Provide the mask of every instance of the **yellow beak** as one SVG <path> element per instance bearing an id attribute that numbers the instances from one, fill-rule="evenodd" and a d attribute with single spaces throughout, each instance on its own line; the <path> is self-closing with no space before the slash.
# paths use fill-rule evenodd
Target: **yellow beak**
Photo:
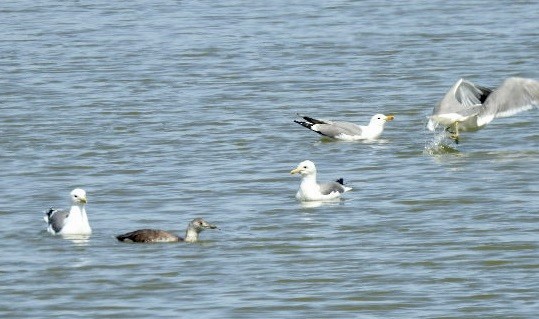
<path id="1" fill-rule="evenodd" d="M 394 120 L 395 116 L 393 115 L 387 115 L 386 117 L 386 121 L 390 121 Z"/>
<path id="2" fill-rule="evenodd" d="M 87 198 L 85 197 L 80 197 L 80 199 L 79 199 L 82 203 L 86 204 L 87 202 Z"/>
<path id="3" fill-rule="evenodd" d="M 301 168 L 299 167 L 297 168 L 296 168 L 290 171 L 290 174 L 294 174 L 299 173 L 301 172 Z"/>

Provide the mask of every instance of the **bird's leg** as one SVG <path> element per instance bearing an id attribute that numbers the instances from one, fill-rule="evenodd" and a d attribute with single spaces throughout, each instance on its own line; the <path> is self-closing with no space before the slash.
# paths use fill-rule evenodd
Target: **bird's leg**
<path id="1" fill-rule="evenodd" d="M 454 140 L 456 144 L 459 144 L 459 123 L 457 120 L 454 124 L 454 131 L 452 131 L 450 130 L 451 126 L 447 127 L 446 130 L 447 131 L 450 133 L 450 138 Z"/>

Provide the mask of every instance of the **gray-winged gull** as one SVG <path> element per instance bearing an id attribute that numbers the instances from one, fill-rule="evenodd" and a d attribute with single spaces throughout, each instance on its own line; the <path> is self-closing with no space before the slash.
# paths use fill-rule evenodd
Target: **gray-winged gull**
<path id="1" fill-rule="evenodd" d="M 450 132 L 450 136 L 458 144 L 460 132 L 467 131 L 475 131 L 480 129 L 497 117 L 505 117 L 513 115 L 519 112 L 531 109 L 539 106 L 539 82 L 531 79 L 514 77 L 510 77 L 503 82 L 499 87 L 493 90 L 473 83 L 464 79 L 459 79 L 447 93 L 441 101 L 434 109 L 432 114 L 429 118 L 427 126 L 429 130 L 434 131 L 438 124 L 445 126 L 447 131 Z"/>
<path id="2" fill-rule="evenodd" d="M 201 232 L 206 229 L 214 229 L 218 227 L 207 222 L 201 218 L 194 218 L 188 225 L 186 232 L 185 239 L 178 236 L 162 230 L 150 229 L 143 229 L 129 232 L 115 237 L 120 241 L 125 242 L 148 243 L 171 242 L 184 242 L 193 243 L 197 241 Z"/>
<path id="3" fill-rule="evenodd" d="M 343 179 L 342 178 L 334 182 L 318 184 L 316 180 L 316 175 L 317 171 L 314 162 L 307 160 L 302 162 L 294 169 L 289 173 L 293 174 L 297 173 L 301 174 L 302 178 L 299 190 L 296 194 L 296 199 L 303 201 L 321 201 L 339 198 L 341 194 L 352 189 L 352 188 L 344 186 Z"/>
<path id="4" fill-rule="evenodd" d="M 371 119 L 368 125 L 364 126 L 355 124 L 350 122 L 340 121 L 321 120 L 306 116 L 302 116 L 298 114 L 298 116 L 302 117 L 304 121 L 298 120 L 293 121 L 307 128 L 324 136 L 340 140 L 350 141 L 361 140 L 370 140 L 377 139 L 383 132 L 385 123 L 394 119 L 394 115 L 375 114 Z"/>
<path id="5" fill-rule="evenodd" d="M 48 226 L 47 231 L 52 234 L 71 235 L 88 235 L 92 232 L 85 209 L 85 205 L 87 201 L 86 193 L 83 189 L 77 188 L 70 193 L 72 205 L 69 211 L 51 208 L 47 211 L 45 213 L 44 219 Z"/>

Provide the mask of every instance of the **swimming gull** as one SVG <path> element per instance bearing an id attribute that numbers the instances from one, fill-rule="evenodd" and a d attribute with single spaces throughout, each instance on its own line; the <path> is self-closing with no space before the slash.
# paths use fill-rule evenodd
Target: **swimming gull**
<path id="1" fill-rule="evenodd" d="M 321 201 L 339 198 L 341 194 L 352 189 L 352 188 L 344 186 L 343 180 L 342 178 L 334 182 L 318 184 L 316 180 L 316 172 L 317 172 L 314 162 L 307 160 L 302 162 L 294 169 L 289 173 L 293 174 L 297 173 L 301 174 L 302 178 L 299 190 L 296 194 L 296 199 L 303 201 Z"/>
<path id="2" fill-rule="evenodd" d="M 480 129 L 497 117 L 506 117 L 539 106 L 539 82 L 532 79 L 514 77 L 510 77 L 505 80 L 502 85 L 493 90 L 473 83 L 464 79 L 459 79 L 446 94 L 439 104 L 435 107 L 432 114 L 429 118 L 427 126 L 429 130 L 434 131 L 438 124 L 445 126 L 451 137 L 458 145 L 460 132 L 467 131 L 476 131 Z"/>
<path id="3" fill-rule="evenodd" d="M 377 139 L 383 132 L 385 123 L 394 119 L 394 115 L 375 114 L 371 119 L 367 126 L 358 125 L 350 122 L 338 121 L 333 121 L 317 119 L 306 116 L 298 115 L 305 121 L 297 120 L 293 121 L 307 128 L 324 136 L 340 140 L 350 141 L 361 140 L 370 140 Z"/>
<path id="4" fill-rule="evenodd" d="M 115 237 L 120 241 L 125 242 L 148 243 L 171 242 L 184 242 L 193 243 L 198 241 L 199 235 L 204 229 L 215 229 L 218 227 L 207 222 L 201 218 L 194 218 L 188 225 L 186 232 L 185 239 L 178 236 L 162 230 L 150 229 L 143 229 L 129 232 Z"/>
<path id="5" fill-rule="evenodd" d="M 85 209 L 85 205 L 87 201 L 86 193 L 83 189 L 77 188 L 70 193 L 72 205 L 69 211 L 51 208 L 45 212 L 44 220 L 48 224 L 47 231 L 52 234 L 71 235 L 88 235 L 92 232 Z"/>

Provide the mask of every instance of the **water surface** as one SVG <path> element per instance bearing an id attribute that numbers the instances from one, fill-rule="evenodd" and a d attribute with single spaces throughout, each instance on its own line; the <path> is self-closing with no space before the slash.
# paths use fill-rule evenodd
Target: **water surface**
<path id="1" fill-rule="evenodd" d="M 382 4 L 378 1 L 276 1 L 269 3 L 234 1 L 138 1 L 125 2 L 10 1 L 0 5 L 1 38 L 0 115 L 0 215 L 3 221 L 0 287 L 0 316 L 7 318 L 127 318 L 442 318 L 535 318 L 539 311 L 538 178 L 539 163 L 537 110 L 494 121 L 481 132 L 463 134 L 460 146 L 438 139 L 425 129 L 426 116 L 457 79 L 463 76 L 482 85 L 496 86 L 509 76 L 538 78 L 537 5 L 533 2 L 423 1 Z M 291 121 L 298 112 L 318 117 L 365 122 L 375 113 L 396 113 L 380 141 L 372 143 L 327 142 Z M 69 191 L 77 186 L 87 190 L 89 201 L 87 208 L 94 234 L 85 240 L 70 240 L 47 235 L 41 213 L 50 206 L 67 207 Z M 293 199 L 300 180 L 287 172 L 307 158 L 318 165 L 320 181 L 343 177 L 352 190 L 343 201 L 309 208 Z M 200 245 L 133 245 L 117 243 L 113 235 L 147 226 L 183 233 L 189 220 L 200 216 L 220 226 L 222 231 L 203 232 Z"/>

